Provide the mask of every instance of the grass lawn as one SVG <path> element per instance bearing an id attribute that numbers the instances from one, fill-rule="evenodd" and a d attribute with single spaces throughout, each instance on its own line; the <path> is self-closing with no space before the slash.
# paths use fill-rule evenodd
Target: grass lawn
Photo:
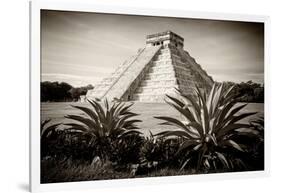
<path id="1" fill-rule="evenodd" d="M 145 134 L 149 134 L 149 129 L 153 133 L 159 132 L 160 130 L 164 130 L 167 126 L 161 126 L 157 125 L 162 122 L 152 117 L 157 116 L 174 116 L 180 118 L 182 118 L 177 111 L 165 103 L 144 103 L 136 102 L 132 108 L 133 112 L 140 114 L 138 118 L 144 122 L 139 123 L 139 126 Z M 89 103 L 71 102 L 52 102 L 50 103 L 41 103 L 41 121 L 48 119 L 52 119 L 51 124 L 56 123 L 68 123 L 71 121 L 64 118 L 65 115 L 73 114 L 74 115 L 81 115 L 84 113 L 70 106 L 73 105 L 86 106 L 90 107 Z M 248 121 L 256 116 L 260 116 L 264 114 L 264 103 L 250 103 L 239 113 L 248 112 L 258 112 L 258 114 L 248 118 L 244 119 L 243 122 L 247 122 Z"/>

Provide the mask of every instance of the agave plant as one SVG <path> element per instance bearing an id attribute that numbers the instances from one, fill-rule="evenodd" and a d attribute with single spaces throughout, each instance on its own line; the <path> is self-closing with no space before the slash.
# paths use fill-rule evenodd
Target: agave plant
<path id="1" fill-rule="evenodd" d="M 89 146 L 94 146 L 95 150 L 94 154 L 101 157 L 104 161 L 107 160 L 114 149 L 114 143 L 118 140 L 122 139 L 122 137 L 133 134 L 139 134 L 138 128 L 135 123 L 142 121 L 134 118 L 138 115 L 134 113 L 130 109 L 134 103 L 128 104 L 120 102 L 114 102 L 111 106 L 106 99 L 104 102 L 104 108 L 98 101 L 92 100 L 88 100 L 92 108 L 92 109 L 86 107 L 78 106 L 73 105 L 73 107 L 82 111 L 86 114 L 86 116 L 72 115 L 68 115 L 64 117 L 75 121 L 79 123 L 69 123 L 64 125 L 69 126 L 68 130 L 79 132 L 86 136 L 88 136 L 89 140 Z"/>
<path id="2" fill-rule="evenodd" d="M 58 138 L 58 131 L 57 129 L 60 124 L 55 124 L 47 126 L 50 122 L 52 120 L 48 119 L 41 123 L 41 135 L 40 140 L 41 152 L 41 156 L 42 158 L 47 155 L 55 152 L 52 151 L 54 145 L 56 142 Z"/>
<path id="3" fill-rule="evenodd" d="M 253 135 L 257 134 L 253 127 L 249 124 L 240 123 L 241 120 L 247 117 L 255 114 L 255 112 L 237 114 L 248 104 L 238 104 L 235 96 L 232 91 L 233 87 L 227 89 L 224 84 L 215 83 L 212 88 L 208 96 L 197 87 L 196 86 L 195 93 L 197 100 L 191 96 L 186 96 L 179 93 L 180 99 L 167 95 L 167 99 L 166 102 L 182 114 L 185 120 L 181 120 L 171 117 L 165 117 L 161 116 L 155 118 L 166 121 L 160 124 L 164 125 L 175 126 L 174 128 L 157 134 L 158 137 L 163 137 L 167 139 L 175 137 L 179 137 L 183 139 L 183 141 L 177 153 L 185 156 L 180 169 L 182 169 L 188 166 L 195 166 L 196 170 L 210 171 L 220 169 L 226 170 L 233 169 L 238 165 L 245 165 L 239 156 L 239 152 L 245 152 L 243 144 L 238 143 L 233 139 L 240 135 L 252 137 Z"/>
<path id="4" fill-rule="evenodd" d="M 41 124 L 41 140 L 45 140 L 50 137 L 50 136 L 56 132 L 57 128 L 60 124 L 57 124 L 51 125 L 47 127 L 46 125 L 49 123 L 50 123 L 51 119 L 48 119 L 44 121 Z"/>

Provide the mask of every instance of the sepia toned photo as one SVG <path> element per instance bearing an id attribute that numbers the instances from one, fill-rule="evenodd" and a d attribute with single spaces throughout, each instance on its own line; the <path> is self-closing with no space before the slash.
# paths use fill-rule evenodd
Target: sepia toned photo
<path id="1" fill-rule="evenodd" d="M 48 10 L 41 10 L 41 75 L 40 98 L 41 102 L 40 179 L 41 184 L 50 183 L 88 181 L 201 174 L 206 175 L 214 173 L 258 171 L 264 171 L 264 23 L 252 22 L 149 16 Z"/>

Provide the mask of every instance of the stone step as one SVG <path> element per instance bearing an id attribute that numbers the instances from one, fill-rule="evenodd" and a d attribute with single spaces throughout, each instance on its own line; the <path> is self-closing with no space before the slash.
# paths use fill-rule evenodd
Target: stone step
<path id="1" fill-rule="evenodd" d="M 167 87 L 172 85 L 176 85 L 177 84 L 177 80 L 175 79 L 168 79 L 166 80 L 144 80 L 142 81 L 140 86 L 145 86 L 150 87 L 148 86 L 154 87 L 152 86 L 158 87 L 156 86 Z"/>
<path id="2" fill-rule="evenodd" d="M 193 79 L 194 77 L 189 69 L 181 69 L 179 72 L 174 70 L 172 71 L 170 71 L 170 70 L 165 73 L 162 72 L 162 69 L 161 71 L 151 72 L 147 74 L 146 75 L 143 80 L 144 81 L 160 81 L 173 79 L 177 79 L 177 78 L 183 81 L 189 82 L 188 81 L 190 80 L 186 79 L 187 76 L 192 78 L 189 79 Z"/>
<path id="3" fill-rule="evenodd" d="M 179 60 L 180 61 L 176 60 L 172 60 L 170 59 L 168 60 L 154 60 L 151 65 L 154 66 L 170 65 L 173 65 L 171 64 L 176 65 L 190 68 L 190 65 L 188 65 L 185 63 Z"/>
<path id="4" fill-rule="evenodd" d="M 165 71 L 170 70 L 174 72 L 177 72 L 182 73 L 182 72 L 190 74 L 192 72 L 191 68 L 187 67 L 189 66 L 184 66 L 174 63 L 176 64 L 169 64 L 161 65 L 157 66 L 151 65 L 151 67 L 149 71 L 149 72 L 154 73 L 154 72 L 158 73 L 162 73 L 162 71 Z"/>
<path id="5" fill-rule="evenodd" d="M 109 99 L 110 100 L 114 98 L 122 98 L 124 94 L 129 89 L 139 84 L 139 81 L 141 81 L 145 75 L 144 72 L 149 66 L 150 62 L 154 59 L 158 52 L 161 47 L 161 46 L 153 47 L 147 47 L 139 54 L 128 68 L 113 85 L 112 84 L 106 93 L 105 92 L 105 97 Z"/>
<path id="6" fill-rule="evenodd" d="M 111 74 L 110 78 L 106 78 L 106 79 L 115 78 L 119 78 L 120 75 L 130 66 L 132 62 L 137 56 L 138 55 L 135 55 L 131 57 L 123 63 L 117 67 L 115 71 Z"/>
<path id="7" fill-rule="evenodd" d="M 154 71 L 163 70 L 169 69 L 173 71 L 174 68 L 173 65 L 169 64 L 171 65 L 162 65 L 156 66 L 158 65 L 154 66 L 152 66 L 151 65 L 150 70 Z"/>
<path id="8" fill-rule="evenodd" d="M 110 77 L 107 77 L 102 80 L 97 84 L 96 84 L 94 88 L 91 92 L 87 92 L 87 97 L 97 98 L 101 98 L 110 88 L 114 82 L 118 80 L 118 79 L 131 64 L 138 55 L 135 55 L 131 57 L 123 63 L 117 67 L 117 69 L 112 73 Z"/>
<path id="9" fill-rule="evenodd" d="M 163 102 L 163 101 L 166 97 L 166 95 L 162 93 L 160 94 L 137 94 L 133 95 L 132 100 L 136 101 L 145 102 Z M 175 95 L 174 93 L 176 92 L 171 92 L 173 93 L 166 93 L 170 95 Z"/>
<path id="10" fill-rule="evenodd" d="M 185 63 L 179 59 L 175 59 L 169 58 L 161 59 L 155 58 L 152 63 L 153 65 L 158 64 L 163 64 L 167 63 L 165 64 L 174 63 L 178 63 L 183 65 L 184 66 L 187 64 Z"/>
<path id="11" fill-rule="evenodd" d="M 171 64 L 172 60 L 171 58 L 163 59 L 158 59 L 156 58 L 152 61 L 155 62 L 166 62 L 164 63 L 170 62 Z"/>
<path id="12" fill-rule="evenodd" d="M 158 93 L 162 94 L 160 93 L 165 93 L 169 92 L 174 89 L 174 86 L 171 86 L 167 87 L 139 87 L 135 92 L 135 94 L 153 94 L 151 93 L 155 94 Z"/>
<path id="13" fill-rule="evenodd" d="M 176 74 L 175 73 L 174 69 L 161 69 L 161 71 L 157 71 L 157 70 L 150 69 L 148 73 L 149 74 L 170 74 L 168 73 L 172 74 Z"/>
<path id="14" fill-rule="evenodd" d="M 152 62 L 151 64 L 151 68 L 154 67 L 164 68 L 168 67 L 173 66 L 183 69 L 190 69 L 192 68 L 188 65 L 185 65 L 181 63 L 176 62 L 172 62 L 168 61 L 166 62 L 161 62 L 163 63 L 156 62 Z"/>
<path id="15" fill-rule="evenodd" d="M 175 77 L 175 74 L 173 73 L 167 73 L 165 74 L 161 73 L 155 74 L 157 73 L 150 73 L 146 75 L 144 79 L 145 80 L 162 80 L 171 79 Z"/>
<path id="16" fill-rule="evenodd" d="M 160 84 L 162 83 L 154 84 L 147 84 L 143 83 L 136 89 L 138 90 L 140 88 L 144 88 L 146 89 L 153 88 L 153 89 L 161 87 L 162 88 L 167 88 L 176 87 L 179 85 L 175 83 L 166 84 L 164 83 Z"/>
<path id="17" fill-rule="evenodd" d="M 155 95 L 151 96 L 153 95 L 148 95 L 144 96 L 134 95 L 132 99 L 133 100 L 143 102 L 155 102 L 160 101 L 158 102 L 163 102 L 164 96 L 162 95 Z"/>
<path id="18" fill-rule="evenodd" d="M 156 60 L 162 60 L 176 58 L 180 59 L 180 56 L 177 55 L 172 53 L 167 53 L 163 54 L 159 54 L 156 58 Z"/>
<path id="19" fill-rule="evenodd" d="M 168 65 L 172 65 L 172 60 L 169 60 L 165 61 L 153 61 L 151 64 L 151 66 L 157 66 Z"/>
<path id="20" fill-rule="evenodd" d="M 157 68 L 159 67 L 151 68 L 149 69 L 148 73 L 174 73 L 174 69 L 171 65 L 171 67 L 163 68 L 159 68 L 161 67 Z"/>
<path id="21" fill-rule="evenodd" d="M 159 103 L 163 102 L 163 99 L 159 97 L 152 97 L 154 98 L 150 97 L 144 98 L 139 98 L 135 100 L 131 100 L 134 101 L 136 101 L 144 103 Z"/>

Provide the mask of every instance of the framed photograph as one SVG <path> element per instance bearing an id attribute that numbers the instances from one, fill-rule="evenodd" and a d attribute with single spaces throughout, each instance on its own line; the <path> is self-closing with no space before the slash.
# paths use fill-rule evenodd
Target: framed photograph
<path id="1" fill-rule="evenodd" d="M 31 110 L 30 133 L 30 186 L 32 192 L 63 189 L 129 186 L 156 183 L 190 182 L 196 180 L 202 180 L 264 176 L 268 174 L 268 117 L 267 92 L 269 88 L 267 73 L 268 63 L 268 17 L 244 15 L 194 12 L 175 10 L 161 10 L 73 3 L 49 2 L 31 2 L 30 11 L 31 26 L 30 31 L 31 43 L 30 72 L 30 106 Z"/>

